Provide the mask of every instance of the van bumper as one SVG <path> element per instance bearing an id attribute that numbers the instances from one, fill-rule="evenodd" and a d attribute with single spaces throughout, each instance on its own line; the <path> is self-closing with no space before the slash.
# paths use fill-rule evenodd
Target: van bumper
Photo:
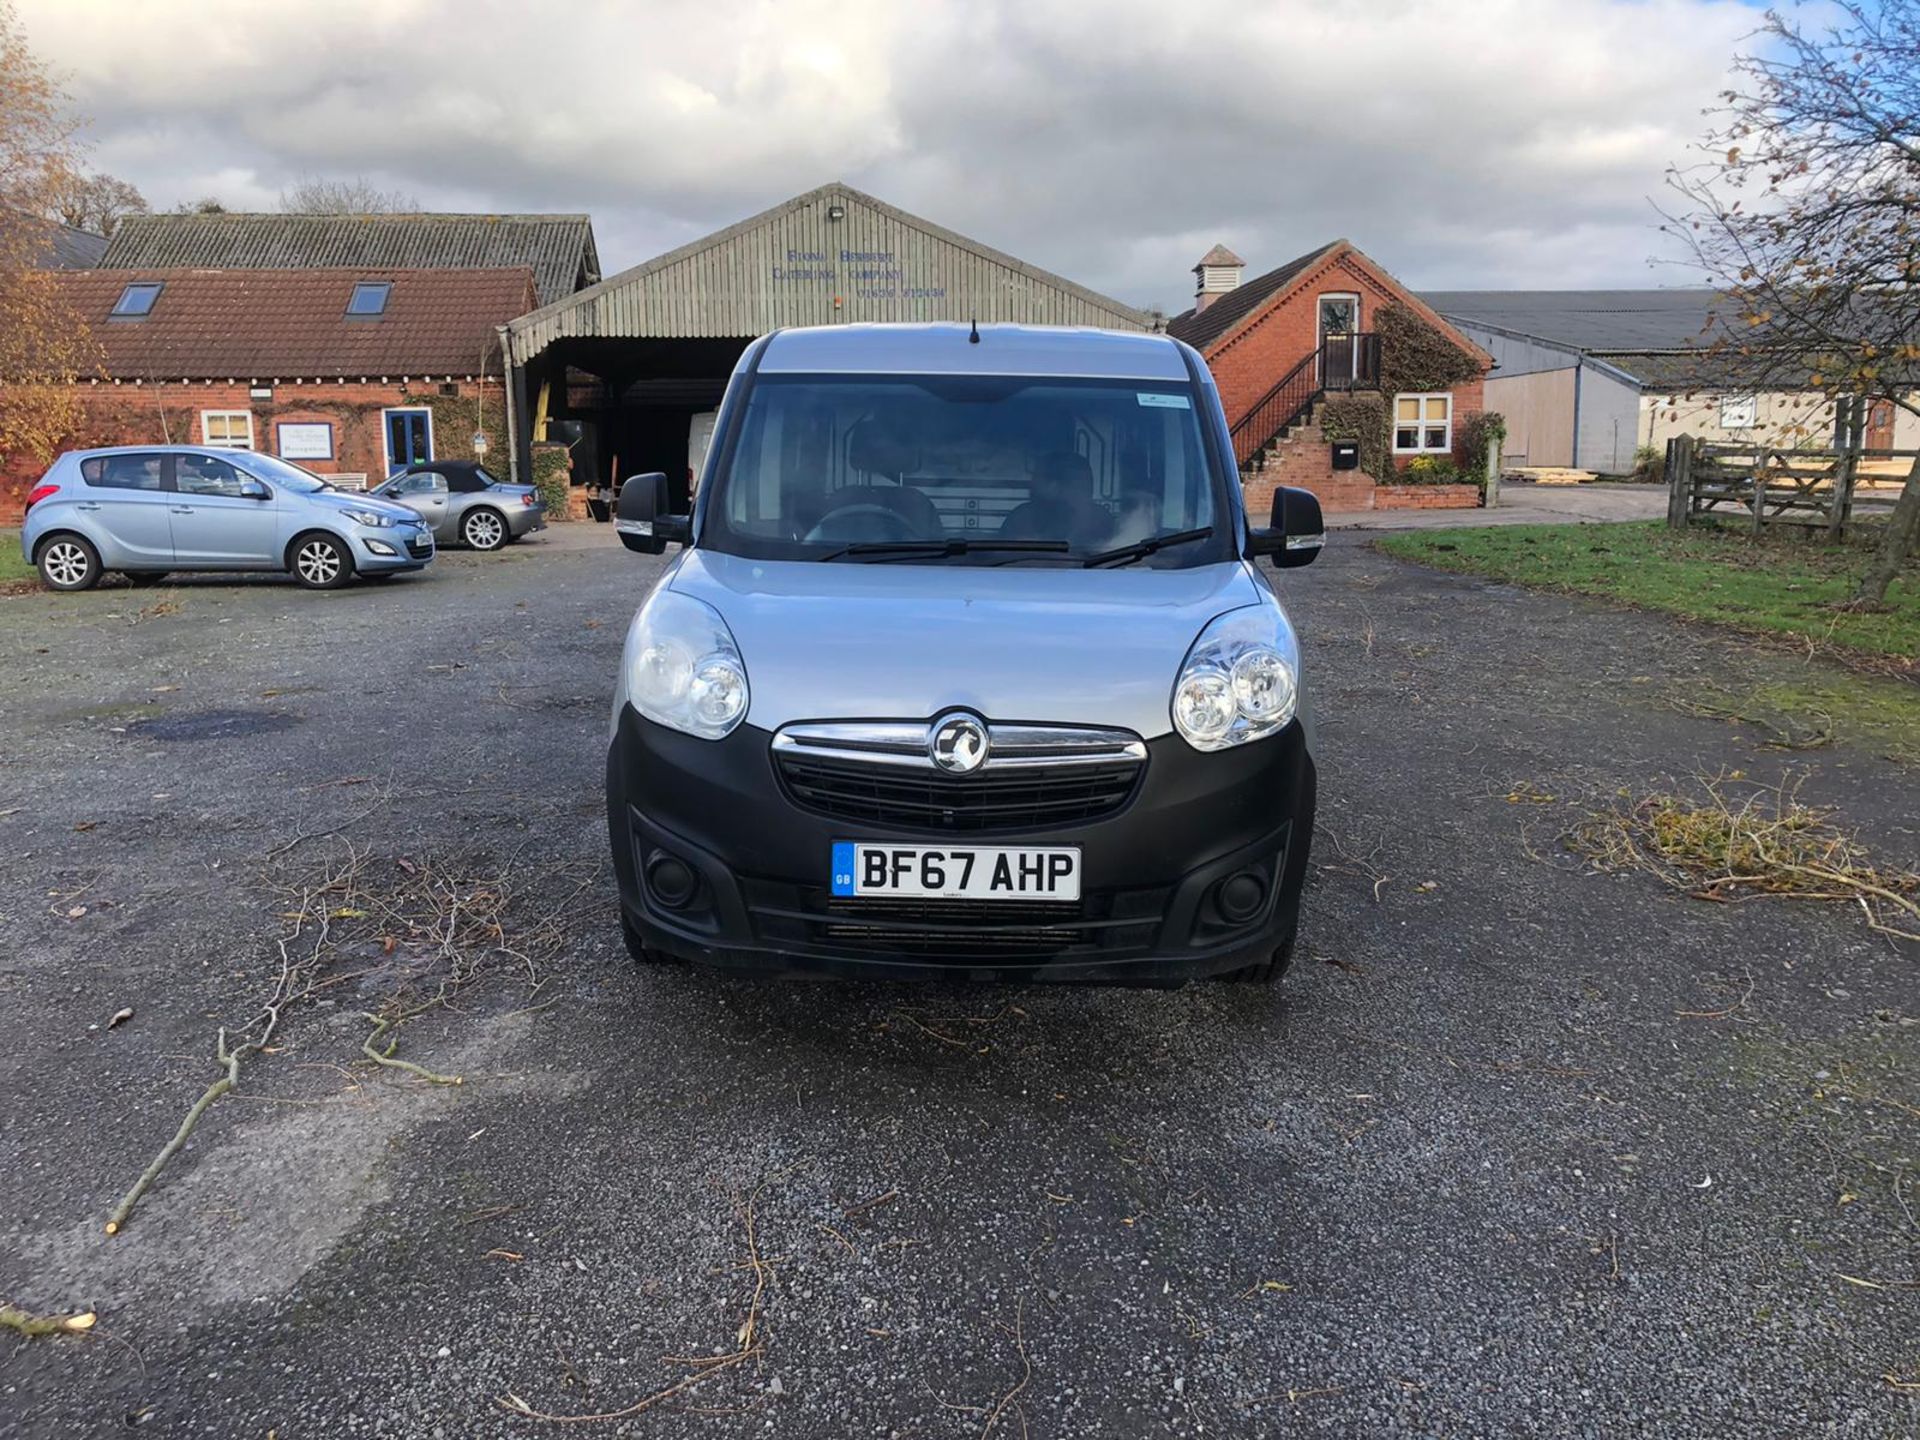
<path id="1" fill-rule="evenodd" d="M 608 823 L 623 920 L 632 938 L 651 952 L 733 972 L 906 979 L 961 978 L 1169 986 L 1262 963 L 1295 934 L 1312 830 L 1316 781 L 1301 725 L 1235 750 L 1202 754 L 1173 734 L 1149 742 L 1144 774 L 1124 807 L 1095 821 L 1046 830 L 933 832 L 823 816 L 794 803 L 776 773 L 769 732 L 743 725 L 721 742 L 704 741 L 658 725 L 626 707 L 606 757 Z M 830 889 L 831 846 L 845 840 L 976 846 L 1078 846 L 1082 856 L 1082 898 L 1074 903 L 835 900 Z M 1267 890 L 1264 907 L 1242 924 L 1227 923 L 1214 905 L 1216 886 L 1244 872 L 1258 876 Z M 698 878 L 691 898 L 670 904 L 649 875 L 664 856 L 680 861 Z"/>

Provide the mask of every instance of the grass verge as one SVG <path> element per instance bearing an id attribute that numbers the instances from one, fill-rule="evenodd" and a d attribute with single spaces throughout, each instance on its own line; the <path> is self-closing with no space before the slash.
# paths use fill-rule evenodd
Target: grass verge
<path id="1" fill-rule="evenodd" d="M 1905 682 L 1840 671 L 1766 681 L 1736 692 L 1697 682 L 1668 697 L 1673 708 L 1698 717 L 1722 720 L 1745 730 L 1756 742 L 1769 748 L 1795 750 L 1818 748 L 1836 740 L 1855 744 L 1902 765 L 1920 768 L 1920 688 Z"/>
<path id="2" fill-rule="evenodd" d="M 18 529 L 0 528 L 0 585 L 36 579 L 35 570 L 25 561 L 20 549 L 20 533 Z"/>
<path id="3" fill-rule="evenodd" d="M 1535 587 L 1597 596 L 1710 623 L 1763 632 L 1909 665 L 1920 652 L 1920 563 L 1911 563 L 1889 593 L 1889 608 L 1879 612 L 1853 612 L 1834 608 L 1848 597 L 1869 553 L 1859 545 L 1831 546 L 1789 537 L 1754 537 L 1722 528 L 1698 527 L 1675 533 L 1659 522 L 1517 526 L 1396 532 L 1378 537 L 1377 547 L 1398 558 Z"/>

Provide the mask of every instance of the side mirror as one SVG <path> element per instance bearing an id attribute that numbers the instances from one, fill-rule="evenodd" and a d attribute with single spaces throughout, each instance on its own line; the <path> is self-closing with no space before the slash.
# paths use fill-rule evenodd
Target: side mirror
<path id="1" fill-rule="evenodd" d="M 1277 568 L 1294 568 L 1312 563 L 1324 545 L 1324 526 L 1318 498 L 1309 490 L 1295 487 L 1277 487 L 1273 495 L 1269 528 L 1252 530 L 1249 552 L 1254 557 L 1271 556 Z"/>
<path id="2" fill-rule="evenodd" d="M 650 472 L 629 477 L 621 485 L 615 513 L 616 529 L 623 544 L 633 552 L 660 555 L 668 542 L 686 544 L 690 538 L 690 521 L 688 517 L 669 514 L 670 496 L 668 480 L 663 472 Z"/>
<path id="3" fill-rule="evenodd" d="M 238 494 L 242 498 L 265 501 L 271 499 L 271 491 L 265 483 L 257 479 L 248 477 L 241 480 Z"/>

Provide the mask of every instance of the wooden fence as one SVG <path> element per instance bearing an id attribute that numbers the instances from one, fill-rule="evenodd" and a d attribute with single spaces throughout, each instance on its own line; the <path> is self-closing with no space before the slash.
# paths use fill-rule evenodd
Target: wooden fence
<path id="1" fill-rule="evenodd" d="M 1857 518 L 1891 513 L 1908 465 L 1920 451 L 1853 448 L 1825 450 L 1707 442 L 1681 435 L 1667 444 L 1665 473 L 1669 487 L 1668 525 L 1678 529 L 1704 519 L 1714 522 L 1738 517 L 1757 533 L 1776 525 L 1825 531 L 1829 538 L 1838 540 Z"/>

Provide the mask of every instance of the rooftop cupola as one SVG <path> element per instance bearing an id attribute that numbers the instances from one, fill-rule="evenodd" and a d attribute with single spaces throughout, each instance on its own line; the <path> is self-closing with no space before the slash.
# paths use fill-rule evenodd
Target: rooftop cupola
<path id="1" fill-rule="evenodd" d="M 1221 295 L 1231 291 L 1239 286 L 1246 263 L 1223 245 L 1216 244 L 1193 268 L 1196 278 L 1195 310 L 1200 312 Z"/>

